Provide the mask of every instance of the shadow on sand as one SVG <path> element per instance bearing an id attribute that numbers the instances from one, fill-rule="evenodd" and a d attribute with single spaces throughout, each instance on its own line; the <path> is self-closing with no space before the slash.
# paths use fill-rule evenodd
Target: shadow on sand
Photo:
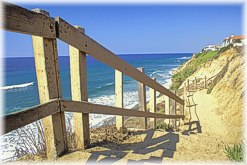
<path id="1" fill-rule="evenodd" d="M 154 131 L 156 130 L 152 129 L 147 131 L 140 131 L 132 134 L 134 135 L 147 134 L 143 142 L 131 143 L 119 144 L 111 142 L 110 141 L 107 145 L 103 145 L 104 148 L 107 148 L 103 151 L 91 151 L 91 154 L 87 162 L 88 164 L 107 163 L 113 163 L 120 160 L 124 158 L 127 160 L 127 163 L 142 163 L 140 164 L 147 163 L 162 163 L 163 157 L 173 158 L 174 154 L 176 150 L 176 145 L 179 141 L 179 135 L 172 132 L 172 131 L 168 132 L 162 136 L 154 137 Z M 194 102 L 193 97 L 194 93 L 190 93 L 187 97 L 190 117 L 189 122 L 183 124 L 188 125 L 188 129 L 182 132 L 182 135 L 187 135 L 199 133 L 202 133 L 200 122 L 197 112 L 197 104 Z M 141 160 L 134 160 L 133 158 L 135 155 L 133 154 L 139 154 L 143 155 L 148 159 L 141 158 Z M 153 156 L 152 153 L 159 150 L 161 150 L 161 155 L 157 156 Z M 194 113 L 197 119 L 192 119 L 192 113 Z M 128 156 L 130 152 L 132 154 L 132 158 L 129 157 Z M 93 145 L 103 146 L 99 144 L 95 144 Z"/>
<path id="2" fill-rule="evenodd" d="M 187 99 L 186 99 L 189 110 L 190 117 L 189 122 L 185 123 L 184 124 L 184 125 L 188 125 L 189 126 L 188 129 L 182 132 L 183 135 L 187 135 L 199 133 L 202 133 L 201 125 L 200 124 L 200 120 L 197 113 L 197 105 L 199 104 L 196 104 L 193 98 L 194 94 L 194 92 L 189 92 L 189 95 L 187 95 Z M 192 110 L 195 115 L 196 117 L 196 119 L 192 119 Z"/>
<path id="3" fill-rule="evenodd" d="M 162 136 L 155 138 L 153 137 L 154 133 L 155 130 L 151 129 L 151 130 L 140 132 L 135 133 L 134 135 L 147 133 L 147 134 L 143 142 L 134 143 L 122 144 L 116 144 L 112 143 L 103 147 L 108 148 L 104 151 L 92 151 L 87 163 L 91 164 L 100 163 L 113 163 L 123 158 L 131 151 L 132 154 L 143 154 L 141 155 L 149 154 L 155 151 L 159 150 L 163 151 L 159 157 L 153 156 L 148 157 L 148 159 L 134 160 L 128 160 L 128 163 L 142 163 L 146 162 L 153 163 L 161 163 L 163 158 L 163 157 L 167 157 L 172 158 L 176 149 L 176 145 L 179 141 L 179 135 L 172 132 L 168 132 L 168 133 Z M 103 157 L 105 158 L 98 160 L 98 159 L 101 155 L 105 156 Z"/>

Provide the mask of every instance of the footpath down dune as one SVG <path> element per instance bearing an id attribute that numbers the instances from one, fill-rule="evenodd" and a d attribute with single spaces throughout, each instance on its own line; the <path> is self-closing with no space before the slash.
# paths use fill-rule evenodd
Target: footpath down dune
<path id="1" fill-rule="evenodd" d="M 190 109 L 192 118 L 191 121 L 197 121 L 196 112 L 199 119 L 199 125 L 193 124 L 192 129 L 195 129 L 188 136 L 182 135 L 180 137 L 180 141 L 177 145 L 177 151 L 175 152 L 174 159 L 177 160 L 209 160 L 213 161 L 224 160 L 228 160 L 224 153 L 224 147 L 225 143 L 228 139 L 226 128 L 223 122 L 220 117 L 215 110 L 219 108 L 218 100 L 214 96 L 206 94 L 206 90 L 193 93 L 194 101 L 197 105 L 196 110 L 193 108 Z M 188 128 L 183 129 L 188 131 Z"/>

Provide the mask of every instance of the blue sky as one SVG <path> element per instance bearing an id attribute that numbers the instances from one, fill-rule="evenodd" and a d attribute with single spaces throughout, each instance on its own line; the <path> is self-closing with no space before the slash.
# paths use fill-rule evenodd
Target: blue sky
<path id="1" fill-rule="evenodd" d="M 32 5 L 18 4 L 26 9 L 40 8 L 49 11 L 52 17 L 60 16 L 73 25 L 78 25 L 84 27 L 88 35 L 112 51 L 117 54 L 146 53 L 176 53 L 199 52 L 205 46 L 209 44 L 217 44 L 222 42 L 223 38 L 231 34 L 239 35 L 243 34 L 242 22 L 243 12 L 243 8 L 241 4 L 207 5 L 135 5 L 85 5 L 87 4 L 58 5 L 48 4 L 50 5 L 32 4 Z M 33 56 L 31 36 L 9 32 L 5 32 L 5 56 L 10 57 Z M 68 45 L 60 41 L 58 43 L 59 55 L 68 55 Z"/>

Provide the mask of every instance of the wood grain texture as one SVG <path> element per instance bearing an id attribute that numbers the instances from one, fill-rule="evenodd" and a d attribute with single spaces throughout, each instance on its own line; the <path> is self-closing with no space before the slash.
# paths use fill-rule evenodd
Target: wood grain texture
<path id="1" fill-rule="evenodd" d="M 131 109 L 121 108 L 103 105 L 95 104 L 83 101 L 79 102 L 80 101 L 73 101 L 61 100 L 61 109 L 62 111 L 71 112 L 90 113 L 100 114 L 115 115 L 132 116 L 136 117 L 161 118 L 169 118 L 173 119 L 180 118 L 184 118 L 184 115 L 171 115 L 159 114 L 148 112 L 140 111 Z"/>
<path id="2" fill-rule="evenodd" d="M 86 58 L 86 54 L 85 54 L 78 49 L 72 46 L 69 46 L 70 58 L 70 66 L 71 86 L 71 90 L 72 100 L 79 101 L 88 101 L 87 82 Z M 85 113 L 73 113 L 74 121 L 75 134 L 77 138 L 76 137 L 77 143 L 77 149 L 85 149 L 89 146 L 90 142 L 89 121 L 89 114 Z M 81 30 L 81 34 L 85 32 L 86 31 L 79 27 L 75 27 Z"/>
<path id="3" fill-rule="evenodd" d="M 165 96 L 164 95 L 165 100 L 164 98 L 165 102 L 165 114 L 170 114 L 170 101 L 169 97 Z"/>
<path id="4" fill-rule="evenodd" d="M 44 103 L 52 99 L 62 98 L 62 93 L 60 79 L 60 73 L 59 69 L 58 60 L 57 46 L 56 39 L 52 39 L 36 36 L 32 36 L 35 61 L 36 74 L 37 80 L 40 103 Z M 45 136 L 47 152 L 47 159 L 52 160 L 67 151 L 67 140 L 65 122 L 64 112 L 60 112 L 47 117 L 42 120 L 44 128 L 44 132 Z"/>
<path id="5" fill-rule="evenodd" d="M 132 78 L 161 93 L 168 96 L 173 99 L 182 104 L 184 104 L 184 101 L 180 98 L 172 93 L 172 92 L 153 80 L 144 74 L 139 71 L 134 67 L 125 61 L 120 58 L 110 51 L 92 39 L 88 36 L 84 34 L 80 33 L 80 31 L 59 17 L 57 17 L 56 20 L 58 24 L 58 30 L 57 37 L 68 44 L 77 48 L 85 53 L 90 55 L 94 57 L 96 59 L 125 74 Z"/>
<path id="6" fill-rule="evenodd" d="M 164 96 L 165 106 L 165 113 L 166 115 L 170 115 L 170 98 L 168 96 Z M 164 122 L 166 123 L 170 123 L 170 120 L 169 119 L 165 119 Z"/>
<path id="7" fill-rule="evenodd" d="M 115 70 L 115 87 L 116 107 L 123 108 L 124 103 L 123 96 L 123 76 L 122 72 L 120 72 L 117 70 Z M 124 117 L 122 116 L 116 116 L 116 126 L 118 130 L 122 131 L 124 129 L 122 129 L 124 125 Z"/>
<path id="8" fill-rule="evenodd" d="M 14 130 L 22 127 L 29 124 L 44 118 L 48 116 L 53 115 L 59 112 L 60 111 L 59 106 L 59 101 L 57 100 L 51 100 L 51 101 L 41 104 L 37 106 L 32 107 L 25 110 L 20 111 L 13 113 L 10 114 L 4 117 L 3 120 L 6 124 L 5 125 L 4 135 L 5 134 Z"/>
<path id="9" fill-rule="evenodd" d="M 4 22 L 4 29 L 9 31 L 27 34 L 49 38 L 56 38 L 55 20 L 53 18 L 45 16 L 45 15 L 34 12 L 15 5 L 7 3 L 3 3 L 4 10 L 3 14 Z"/>
<path id="10" fill-rule="evenodd" d="M 140 82 L 138 82 L 138 94 L 139 106 L 139 110 L 141 111 L 145 111 L 145 112 L 147 111 L 146 98 L 146 88 L 145 84 L 144 84 Z M 146 130 L 148 126 L 147 125 L 147 117 L 144 117 L 144 127 Z M 137 68 L 140 72 L 144 73 L 144 68 L 140 67 L 141 68 Z"/>
<path id="11" fill-rule="evenodd" d="M 177 104 L 175 100 L 171 100 L 172 104 L 172 109 L 171 107 L 170 114 L 172 115 L 176 115 Z M 176 129 L 176 120 L 175 119 L 171 119 L 170 121 L 174 128 Z M 176 93 L 176 91 L 172 91 L 174 92 L 175 95 Z"/>
<path id="12" fill-rule="evenodd" d="M 150 94 L 150 112 L 155 113 L 156 113 L 156 91 L 154 89 L 150 88 L 149 90 Z M 156 118 L 151 118 L 150 120 L 150 124 L 151 122 L 154 123 L 153 126 L 154 129 L 156 129 Z M 154 80 L 155 81 L 156 81 L 155 77 Z"/>

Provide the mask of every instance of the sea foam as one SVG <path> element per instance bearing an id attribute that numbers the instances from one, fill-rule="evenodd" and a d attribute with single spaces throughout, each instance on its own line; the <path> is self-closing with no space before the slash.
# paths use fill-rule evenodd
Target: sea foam
<path id="1" fill-rule="evenodd" d="M 190 59 L 192 57 L 184 56 L 185 57 L 176 58 L 182 60 L 186 59 Z"/>
<path id="2" fill-rule="evenodd" d="M 26 87 L 31 86 L 35 83 L 33 82 L 28 82 L 30 83 L 26 83 L 14 85 L 0 87 L 1 90 L 7 90 L 11 89 L 22 88 Z"/>
<path id="3" fill-rule="evenodd" d="M 106 83 L 105 85 L 96 87 L 98 89 L 104 88 L 105 87 L 114 85 L 114 83 L 112 82 L 110 83 Z"/>

